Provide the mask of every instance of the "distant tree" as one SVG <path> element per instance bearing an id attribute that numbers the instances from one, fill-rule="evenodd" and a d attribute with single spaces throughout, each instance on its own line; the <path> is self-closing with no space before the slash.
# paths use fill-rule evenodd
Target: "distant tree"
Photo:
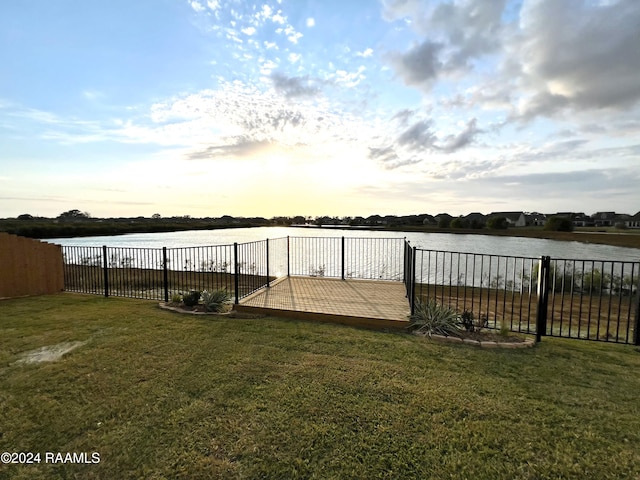
<path id="1" fill-rule="evenodd" d="M 462 228 L 467 228 L 467 223 L 465 219 L 461 217 L 456 217 L 451 221 L 450 226 L 452 228 L 457 228 L 455 229 Z"/>
<path id="2" fill-rule="evenodd" d="M 498 216 L 494 217 L 491 217 L 487 222 L 487 227 L 490 229 L 507 229 L 508 225 L 508 223 L 506 217 L 502 216 Z"/>
<path id="3" fill-rule="evenodd" d="M 78 209 L 74 209 L 61 213 L 58 217 L 59 219 L 68 220 L 76 220 L 87 219 L 91 218 L 90 213 L 86 212 L 82 212 Z"/>
<path id="4" fill-rule="evenodd" d="M 22 214 L 17 217 L 18 220 L 33 220 L 34 217 L 32 215 L 28 214 Z"/>
<path id="5" fill-rule="evenodd" d="M 161 217 L 162 216 L 158 213 L 154 213 L 151 218 L 154 219 L 160 219 Z"/>
<path id="6" fill-rule="evenodd" d="M 485 225 L 483 221 L 476 219 L 472 219 L 470 223 L 468 223 L 468 226 L 473 229 L 480 229 L 484 228 Z"/>
<path id="7" fill-rule="evenodd" d="M 570 218 L 559 216 L 552 216 L 545 222 L 544 230 L 553 231 L 560 231 L 569 232 L 573 231 L 573 224 Z"/>
<path id="8" fill-rule="evenodd" d="M 449 228 L 451 223 L 451 219 L 447 217 L 441 217 L 438 221 L 438 227 L 441 228 Z"/>

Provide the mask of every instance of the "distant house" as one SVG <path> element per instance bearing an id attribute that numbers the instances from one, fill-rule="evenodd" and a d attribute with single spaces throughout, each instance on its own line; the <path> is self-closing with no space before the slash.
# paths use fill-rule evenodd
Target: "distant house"
<path id="1" fill-rule="evenodd" d="M 571 220 L 574 227 L 588 227 L 594 225 L 594 221 L 590 216 L 586 215 L 582 212 L 557 212 L 555 216 L 567 218 Z"/>
<path id="2" fill-rule="evenodd" d="M 366 221 L 368 225 L 378 225 L 382 224 L 382 217 L 379 215 L 372 215 L 368 217 L 367 217 Z"/>
<path id="3" fill-rule="evenodd" d="M 382 218 L 382 224 L 391 226 L 400 224 L 401 223 L 399 218 L 395 215 L 387 215 Z"/>
<path id="4" fill-rule="evenodd" d="M 486 223 L 487 218 L 484 214 L 477 212 L 472 212 L 464 217 L 466 224 L 469 228 L 483 228 Z"/>
<path id="5" fill-rule="evenodd" d="M 438 222 L 436 223 L 440 226 L 448 227 L 453 217 L 447 213 L 441 213 L 437 215 L 433 218 Z"/>
<path id="6" fill-rule="evenodd" d="M 530 226 L 544 226 L 548 217 L 544 214 L 536 212 L 532 212 L 525 214 L 526 224 Z"/>
<path id="7" fill-rule="evenodd" d="M 493 212 L 487 217 L 505 217 L 509 226 L 520 227 L 526 226 L 526 218 L 523 212 Z"/>
<path id="8" fill-rule="evenodd" d="M 639 212 L 629 218 L 625 221 L 625 224 L 627 228 L 640 228 L 640 210 Z"/>
<path id="9" fill-rule="evenodd" d="M 437 225 L 438 222 L 437 221 L 432 215 L 427 214 L 423 214 L 420 216 L 424 217 L 422 221 L 422 224 L 425 225 Z"/>
<path id="10" fill-rule="evenodd" d="M 604 227 L 613 226 L 616 220 L 616 216 L 617 216 L 615 212 L 597 212 L 591 216 L 595 227 Z"/>

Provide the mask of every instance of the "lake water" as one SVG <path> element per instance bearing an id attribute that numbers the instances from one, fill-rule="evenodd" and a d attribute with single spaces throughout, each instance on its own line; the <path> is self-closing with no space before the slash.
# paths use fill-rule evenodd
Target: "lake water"
<path id="1" fill-rule="evenodd" d="M 50 239 L 46 241 L 66 246 L 93 246 L 155 248 L 167 247 L 172 248 L 232 244 L 236 242 L 241 243 L 280 237 L 313 237 L 400 238 L 405 237 L 414 246 L 422 249 L 476 253 L 480 254 L 534 257 L 545 255 L 562 259 L 617 261 L 640 262 L 640 249 L 628 248 L 604 245 L 530 238 L 483 235 L 472 235 L 441 233 L 407 232 L 398 232 L 325 228 L 259 227 L 246 228 L 131 234 L 111 236 Z"/>

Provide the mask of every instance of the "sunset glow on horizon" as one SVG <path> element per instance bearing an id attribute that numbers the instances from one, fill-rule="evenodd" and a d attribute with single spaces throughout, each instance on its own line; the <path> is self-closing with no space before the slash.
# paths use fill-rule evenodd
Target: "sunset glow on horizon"
<path id="1" fill-rule="evenodd" d="M 234 0 L 116 0 L 112 2 L 3 2 L 0 6 L 0 55 L 4 69 L 0 84 L 0 218 L 21 215 L 54 216 L 74 208 L 97 217 L 190 215 L 195 217 L 304 215 L 367 216 L 373 214 L 466 213 L 510 210 L 636 213 L 640 208 L 640 51 L 638 44 L 640 5 L 636 0 L 395 0 L 340 2 L 277 0 L 254 3 Z"/>

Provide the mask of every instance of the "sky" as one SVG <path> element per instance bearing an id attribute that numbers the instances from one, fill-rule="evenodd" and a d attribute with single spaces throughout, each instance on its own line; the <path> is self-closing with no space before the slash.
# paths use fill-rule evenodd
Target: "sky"
<path id="1" fill-rule="evenodd" d="M 520 211 L 551 213 L 559 211 L 635 213 L 640 210 L 640 7 L 638 0 L 276 0 L 254 2 L 232 0 L 0 1 L 0 218 L 25 214 L 51 217 L 74 208 L 98 217 L 170 215 L 212 216 L 355 216 Z"/>

